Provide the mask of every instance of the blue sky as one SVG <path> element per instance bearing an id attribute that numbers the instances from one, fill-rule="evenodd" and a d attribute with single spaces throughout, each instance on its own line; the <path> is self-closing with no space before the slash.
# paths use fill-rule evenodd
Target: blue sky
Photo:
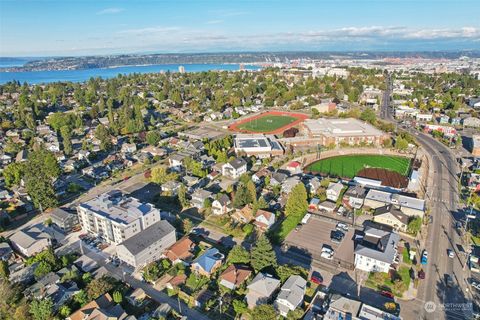
<path id="1" fill-rule="evenodd" d="M 0 0 L 0 56 L 81 55 L 156 52 L 199 52 L 289 50 L 435 50 L 480 49 L 480 0 L 375 0 L 363 1 L 281 0 L 257 1 L 253 0 L 193 1 L 172 0 L 146 1 L 65 0 L 61 1 L 37 0 Z"/>

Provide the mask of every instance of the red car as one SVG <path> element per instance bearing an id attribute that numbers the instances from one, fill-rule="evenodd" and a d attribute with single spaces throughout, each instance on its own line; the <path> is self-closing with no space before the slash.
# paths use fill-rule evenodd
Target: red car
<path id="1" fill-rule="evenodd" d="M 418 271 L 418 278 L 421 279 L 425 279 L 425 272 L 423 270 L 419 270 L 421 271 Z"/>
<path id="2" fill-rule="evenodd" d="M 381 295 L 388 298 L 393 299 L 394 299 L 394 297 L 393 293 L 389 292 L 390 291 L 383 290 L 382 292 L 381 290 Z"/>
<path id="3" fill-rule="evenodd" d="M 314 284 L 321 285 L 323 283 L 323 279 L 321 275 L 317 272 L 314 271 L 311 276 L 311 282 L 316 283 Z"/>

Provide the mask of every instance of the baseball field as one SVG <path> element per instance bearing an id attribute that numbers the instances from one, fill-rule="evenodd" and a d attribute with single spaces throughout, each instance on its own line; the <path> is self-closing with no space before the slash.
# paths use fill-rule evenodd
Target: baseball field
<path id="1" fill-rule="evenodd" d="M 317 161 L 307 166 L 306 171 L 321 173 L 330 176 L 335 176 L 349 178 L 355 177 L 360 170 L 367 168 L 375 168 L 384 169 L 396 172 L 404 176 L 407 175 L 410 167 L 410 160 L 411 159 L 397 156 L 371 155 L 347 155 L 343 156 L 337 156 Z"/>

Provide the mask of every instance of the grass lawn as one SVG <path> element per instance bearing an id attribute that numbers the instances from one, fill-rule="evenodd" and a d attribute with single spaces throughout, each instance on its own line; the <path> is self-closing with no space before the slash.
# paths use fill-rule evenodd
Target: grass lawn
<path id="1" fill-rule="evenodd" d="M 280 128 L 293 122 L 297 120 L 297 118 L 289 116 L 283 115 L 265 115 L 265 116 L 258 118 L 242 124 L 237 127 L 241 130 L 246 130 L 254 132 L 267 132 L 275 130 Z"/>
<path id="2" fill-rule="evenodd" d="M 472 235 L 471 238 L 474 245 L 479 246 L 480 246 L 480 237 L 477 237 Z"/>
<path id="3" fill-rule="evenodd" d="M 402 253 L 403 257 L 403 262 L 410 265 L 412 264 L 412 260 L 411 262 L 409 252 L 407 248 L 404 248 Z"/>
<path id="4" fill-rule="evenodd" d="M 335 176 L 353 178 L 361 170 L 365 168 L 378 168 L 385 169 L 397 172 L 404 176 L 407 175 L 410 165 L 410 159 L 396 156 L 370 155 L 346 155 L 344 156 L 340 156 L 329 158 L 312 163 L 307 168 L 308 171 L 323 173 L 331 176 Z"/>
<path id="5" fill-rule="evenodd" d="M 408 290 L 411 280 L 409 272 L 409 267 L 402 266 L 398 269 L 398 273 L 397 275 L 401 280 L 392 281 L 390 275 L 386 273 L 376 272 L 371 272 L 368 278 L 365 283 L 366 286 L 378 291 L 386 290 L 391 292 L 398 297 L 402 297 L 404 291 Z"/>

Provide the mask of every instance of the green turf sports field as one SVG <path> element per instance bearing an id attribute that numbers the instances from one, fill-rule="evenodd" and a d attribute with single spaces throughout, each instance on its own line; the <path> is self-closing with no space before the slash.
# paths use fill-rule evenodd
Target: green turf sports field
<path id="1" fill-rule="evenodd" d="M 267 132 L 276 130 L 293 122 L 299 119 L 294 117 L 283 115 L 266 115 L 256 119 L 252 119 L 251 121 L 244 123 L 238 126 L 238 129 L 242 130 L 246 130 L 254 132 Z"/>
<path id="2" fill-rule="evenodd" d="M 353 178 L 358 172 L 364 168 L 378 168 L 385 169 L 397 172 L 405 176 L 407 175 L 410 165 L 410 159 L 396 156 L 370 155 L 347 155 L 343 156 L 338 156 L 320 160 L 309 165 L 306 169 L 308 171 L 317 172 L 332 176 L 344 177 L 349 178 Z"/>

